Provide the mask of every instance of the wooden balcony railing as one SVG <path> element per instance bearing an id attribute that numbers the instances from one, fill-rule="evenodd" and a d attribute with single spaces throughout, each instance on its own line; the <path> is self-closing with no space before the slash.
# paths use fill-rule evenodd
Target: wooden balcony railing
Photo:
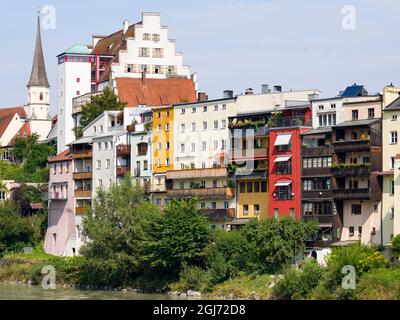
<path id="1" fill-rule="evenodd" d="M 86 207 L 76 207 L 75 211 L 76 215 L 83 215 L 87 214 L 88 210 L 88 208 Z"/>
<path id="2" fill-rule="evenodd" d="M 233 209 L 201 209 L 200 211 L 208 220 L 213 221 L 229 221 L 234 220 L 235 216 L 235 210 Z"/>
<path id="3" fill-rule="evenodd" d="M 92 179 L 93 174 L 91 173 L 93 172 L 76 172 L 74 173 L 73 174 L 73 179 L 75 180 L 79 180 Z"/>
<path id="4" fill-rule="evenodd" d="M 338 164 L 340 165 L 335 165 L 332 170 L 335 177 L 362 177 L 369 176 L 371 172 L 371 164 L 355 165 Z"/>
<path id="5" fill-rule="evenodd" d="M 77 189 L 76 191 L 75 189 L 74 196 L 77 198 L 88 198 L 92 196 L 92 190 L 81 190 Z"/>
<path id="6" fill-rule="evenodd" d="M 128 166 L 121 166 L 117 167 L 117 175 L 118 177 L 122 177 L 128 174 L 129 172 L 130 174 L 130 167 Z"/>
<path id="7" fill-rule="evenodd" d="M 131 153 L 131 145 L 118 145 L 117 148 L 117 155 L 119 156 L 126 155 L 130 155 Z"/>
<path id="8" fill-rule="evenodd" d="M 360 140 L 342 141 L 337 141 L 333 143 L 334 147 L 334 152 L 337 153 L 353 152 L 368 151 L 371 149 L 371 142 L 368 138 L 364 140 Z"/>
<path id="9" fill-rule="evenodd" d="M 204 189 L 181 189 L 183 190 L 175 189 L 171 189 L 167 190 L 167 194 L 169 198 L 187 198 L 192 197 L 207 198 L 230 199 L 235 196 L 235 192 L 233 188 L 206 188 Z"/>
<path id="10" fill-rule="evenodd" d="M 88 158 L 88 159 L 93 157 L 93 151 L 91 150 L 87 150 L 83 151 L 74 151 L 73 155 L 73 159 L 84 159 Z"/>
<path id="11" fill-rule="evenodd" d="M 328 145 L 330 146 L 312 147 L 302 147 L 302 157 L 317 157 L 328 156 L 332 156 L 334 150 L 332 145 Z"/>
<path id="12" fill-rule="evenodd" d="M 341 200 L 347 200 L 351 199 L 358 200 L 367 200 L 371 198 L 371 189 L 369 188 L 365 188 L 363 189 L 337 189 L 333 190 L 333 195 L 334 199 Z"/>
<path id="13" fill-rule="evenodd" d="M 227 170 L 224 166 L 220 168 L 198 169 L 179 170 L 167 172 L 167 180 L 182 179 L 195 179 L 199 178 L 220 177 L 226 177 L 227 175 Z"/>
<path id="14" fill-rule="evenodd" d="M 252 159 L 257 158 L 266 159 L 268 156 L 268 149 L 266 148 L 256 148 L 252 149 L 245 149 L 247 150 L 239 149 L 232 149 L 230 158 L 233 160 L 248 159 Z"/>

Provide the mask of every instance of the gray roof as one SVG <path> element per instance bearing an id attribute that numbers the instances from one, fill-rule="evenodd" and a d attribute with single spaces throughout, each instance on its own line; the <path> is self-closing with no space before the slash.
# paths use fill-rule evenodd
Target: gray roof
<path id="1" fill-rule="evenodd" d="M 40 22 L 40 18 L 38 15 L 37 28 L 37 32 L 36 39 L 35 50 L 31 74 L 29 82 L 27 86 L 30 87 L 36 86 L 41 87 L 50 87 L 47 76 L 46 71 L 43 53 L 41 38 Z"/>
<path id="2" fill-rule="evenodd" d="M 70 145 L 87 144 L 88 144 L 92 143 L 93 137 L 83 137 L 71 143 Z"/>
<path id="3" fill-rule="evenodd" d="M 350 121 L 346 121 L 336 125 L 335 128 L 340 127 L 360 126 L 371 125 L 369 124 L 375 123 L 380 121 L 382 119 L 378 119 L 374 118 L 375 119 L 356 120 Z"/>
<path id="4" fill-rule="evenodd" d="M 384 111 L 399 110 L 400 110 L 400 97 L 399 97 L 385 108 Z"/>
<path id="5" fill-rule="evenodd" d="M 326 133 L 332 132 L 332 127 L 320 127 L 318 128 L 312 129 L 308 131 L 302 133 L 302 135 L 310 135 Z"/>

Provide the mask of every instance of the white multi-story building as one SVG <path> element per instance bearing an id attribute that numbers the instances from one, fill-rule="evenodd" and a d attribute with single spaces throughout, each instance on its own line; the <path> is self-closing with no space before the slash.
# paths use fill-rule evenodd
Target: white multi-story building
<path id="1" fill-rule="evenodd" d="M 193 79 L 197 90 L 196 75 L 190 76 L 190 68 L 183 64 L 183 56 L 181 52 L 177 52 L 175 41 L 168 38 L 168 27 L 161 25 L 160 13 L 143 13 L 141 22 L 130 25 L 128 21 L 124 21 L 122 29 L 108 36 L 93 36 L 91 45 L 77 45 L 58 56 L 59 61 L 58 74 L 58 152 L 63 151 L 69 143 L 75 139 L 73 130 L 75 126 L 72 116 L 73 110 L 73 99 L 89 93 L 95 93 L 102 90 L 106 87 L 111 87 L 118 95 L 121 87 L 127 84 L 118 84 L 118 78 L 131 78 L 140 79 L 144 77 L 150 80 L 159 80 L 175 78 Z M 129 107 L 137 106 L 142 103 L 135 101 L 125 101 L 130 103 Z M 167 103 L 176 103 L 181 101 L 171 101 Z"/>

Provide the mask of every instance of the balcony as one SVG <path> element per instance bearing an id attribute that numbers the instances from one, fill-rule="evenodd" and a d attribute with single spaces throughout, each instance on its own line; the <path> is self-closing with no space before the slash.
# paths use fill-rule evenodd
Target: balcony
<path id="1" fill-rule="evenodd" d="M 334 150 L 333 146 L 329 145 L 330 146 L 312 147 L 302 147 L 302 157 L 321 157 L 326 156 L 324 157 L 332 156 Z"/>
<path id="2" fill-rule="evenodd" d="M 268 149 L 266 148 L 256 148 L 252 149 L 235 149 L 231 151 L 231 160 L 248 159 L 254 159 L 258 158 L 265 159 L 268 157 Z"/>
<path id="3" fill-rule="evenodd" d="M 116 172 L 117 170 L 117 175 L 118 177 L 122 177 L 130 173 L 130 167 L 128 166 L 118 166 Z"/>
<path id="4" fill-rule="evenodd" d="M 83 215 L 87 214 L 87 213 L 89 209 L 86 207 L 76 207 L 75 212 L 76 215 Z"/>
<path id="5" fill-rule="evenodd" d="M 76 172 L 74 173 L 73 174 L 73 179 L 76 180 L 81 180 L 92 179 L 92 174 L 93 176 L 92 172 Z"/>
<path id="6" fill-rule="evenodd" d="M 131 153 L 131 145 L 118 145 L 117 148 L 117 156 L 119 156 L 130 155 Z"/>
<path id="7" fill-rule="evenodd" d="M 167 180 L 184 179 L 196 179 L 213 177 L 217 178 L 218 177 L 226 177 L 227 175 L 227 170 L 224 166 L 220 168 L 198 169 L 179 170 L 167 172 Z"/>
<path id="8" fill-rule="evenodd" d="M 370 151 L 371 147 L 371 142 L 368 138 L 363 140 L 357 140 L 341 141 L 337 141 L 333 143 L 334 147 L 334 152 L 336 153 L 357 152 L 366 151 Z"/>
<path id="9" fill-rule="evenodd" d="M 73 155 L 73 159 L 88 159 L 93 157 L 93 151 L 91 150 L 85 150 L 81 151 L 74 151 Z"/>
<path id="10" fill-rule="evenodd" d="M 232 188 L 207 188 L 209 189 L 203 188 L 205 189 L 171 189 L 167 190 L 167 194 L 169 198 L 182 198 L 197 197 L 205 199 L 211 198 L 220 199 L 232 199 L 235 195 L 235 190 Z"/>
<path id="11" fill-rule="evenodd" d="M 50 192 L 48 195 L 48 200 L 57 201 L 57 200 L 61 201 L 65 201 L 68 200 L 68 196 L 67 193 L 55 192 Z"/>
<path id="12" fill-rule="evenodd" d="M 77 198 L 91 198 L 92 196 L 92 190 L 85 190 L 77 189 L 76 191 L 75 189 L 74 196 Z"/>
<path id="13" fill-rule="evenodd" d="M 233 209 L 201 209 L 200 212 L 210 221 L 229 221 L 234 220 L 235 216 L 235 210 Z"/>
<path id="14" fill-rule="evenodd" d="M 263 180 L 268 178 L 268 168 L 258 168 L 251 171 L 253 172 L 250 173 L 242 174 L 241 175 L 239 170 L 235 171 L 237 172 L 232 172 L 228 174 L 228 178 L 230 179 L 245 180 Z"/>
<path id="15" fill-rule="evenodd" d="M 336 200 L 353 200 L 351 199 L 358 200 L 367 200 L 371 198 L 371 190 L 370 188 L 367 188 L 363 189 L 339 189 L 333 190 L 333 198 Z"/>
<path id="16" fill-rule="evenodd" d="M 331 176 L 332 174 L 332 168 L 328 167 L 325 167 L 321 168 L 302 168 L 302 177 L 316 177 Z"/>
<path id="17" fill-rule="evenodd" d="M 352 177 L 365 177 L 370 175 L 371 173 L 371 165 L 369 164 L 335 164 L 332 170 L 334 176 L 339 178 Z"/>
<path id="18" fill-rule="evenodd" d="M 303 190 L 302 193 L 302 199 L 332 199 L 332 191 L 330 190 Z"/>

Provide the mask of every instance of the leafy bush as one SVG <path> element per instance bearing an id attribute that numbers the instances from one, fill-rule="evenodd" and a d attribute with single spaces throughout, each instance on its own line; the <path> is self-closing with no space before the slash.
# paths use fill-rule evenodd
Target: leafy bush
<path id="1" fill-rule="evenodd" d="M 180 274 L 180 281 L 172 287 L 174 290 L 183 291 L 191 290 L 200 291 L 204 291 L 208 289 L 210 279 L 209 275 L 206 271 L 199 267 L 194 266 L 188 267 L 190 266 L 184 265 L 182 270 Z"/>
<path id="2" fill-rule="evenodd" d="M 400 256 L 400 235 L 397 235 L 392 241 L 392 251 L 393 257 L 398 259 Z"/>
<path id="3" fill-rule="evenodd" d="M 394 269 L 375 269 L 368 273 L 362 275 L 357 287 L 355 294 L 355 299 L 362 300 L 400 300 L 400 268 L 396 268 Z"/>
<path id="4" fill-rule="evenodd" d="M 320 280 L 323 273 L 323 270 L 314 259 L 308 259 L 303 262 L 303 264 L 299 270 L 293 267 L 290 267 L 285 270 L 283 277 L 273 288 L 273 294 L 276 299 L 291 300 L 306 299 L 311 293 L 318 285 Z"/>

